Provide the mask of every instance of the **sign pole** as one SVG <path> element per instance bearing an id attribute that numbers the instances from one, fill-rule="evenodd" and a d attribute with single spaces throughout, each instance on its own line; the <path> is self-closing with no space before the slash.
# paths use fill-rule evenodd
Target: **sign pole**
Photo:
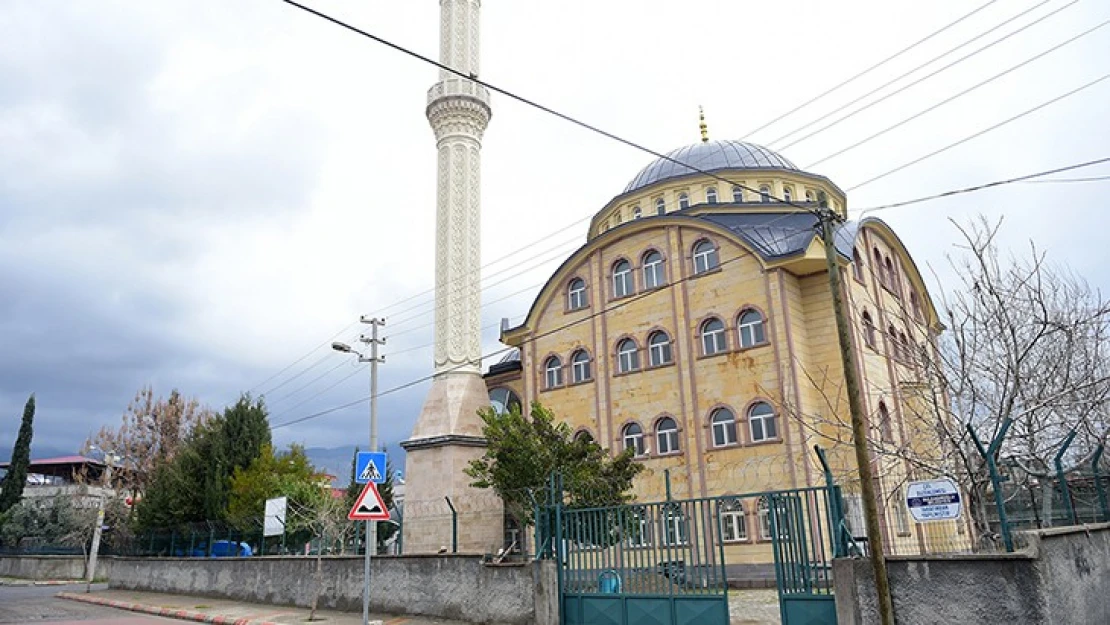
<path id="1" fill-rule="evenodd" d="M 371 533 L 370 528 L 373 521 L 366 521 L 364 534 L 366 545 L 364 560 L 364 578 L 363 601 L 363 625 L 369 625 L 369 599 L 371 568 L 371 548 L 370 543 Z"/>
<path id="2" fill-rule="evenodd" d="M 371 558 L 374 547 L 372 525 L 378 521 L 389 521 L 390 515 L 376 484 L 384 482 L 387 460 L 383 452 L 360 452 L 356 462 L 356 481 L 365 482 L 365 486 L 348 515 L 350 521 L 361 521 L 366 522 L 364 564 L 363 616 L 363 625 L 369 625 L 369 598 L 371 575 Z"/>

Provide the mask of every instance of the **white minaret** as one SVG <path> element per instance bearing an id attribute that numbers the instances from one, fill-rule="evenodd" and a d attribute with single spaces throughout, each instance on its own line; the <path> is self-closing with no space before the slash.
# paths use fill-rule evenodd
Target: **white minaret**
<path id="1" fill-rule="evenodd" d="M 477 410 L 489 405 L 487 390 L 481 376 L 480 258 L 480 155 L 482 138 L 491 116 L 488 90 L 471 81 L 441 69 L 438 82 L 429 90 L 426 114 L 435 134 L 437 149 L 437 186 L 434 379 L 410 439 L 401 444 L 407 450 L 404 522 L 404 548 L 406 553 L 426 553 L 452 546 L 451 512 L 444 497 L 449 497 L 458 514 L 458 547 L 460 552 L 492 552 L 500 548 L 503 538 L 503 510 L 499 499 L 489 491 L 473 489 L 463 471 L 469 461 L 482 455 L 485 445 Z M 440 62 L 473 78 L 479 75 L 479 0 L 440 0 Z"/>

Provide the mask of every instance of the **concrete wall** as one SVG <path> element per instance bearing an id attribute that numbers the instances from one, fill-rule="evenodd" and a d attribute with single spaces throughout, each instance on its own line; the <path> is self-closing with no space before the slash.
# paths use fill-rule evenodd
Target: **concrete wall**
<path id="1" fill-rule="evenodd" d="M 1026 533 L 1027 547 L 1013 554 L 888 557 L 888 570 L 897 623 L 907 625 L 932 625 L 936 623 L 1004 623 L 1008 625 L 1091 624 L 1110 623 L 1110 523 L 1080 527 L 1058 528 Z M 843 559 L 834 562 L 838 622 L 842 625 L 868 625 L 878 622 L 870 560 Z"/>
<path id="2" fill-rule="evenodd" d="M 85 574 L 85 559 L 80 556 L 60 556 L 46 555 L 42 556 L 22 555 L 16 556 L 0 556 L 0 577 L 12 577 L 39 580 L 66 580 L 83 579 Z M 98 559 L 97 568 L 97 578 L 109 577 L 112 570 L 113 558 L 103 556 Z"/>
<path id="3" fill-rule="evenodd" d="M 551 562 L 520 564 L 486 565 L 478 556 L 426 556 L 377 557 L 372 560 L 371 610 L 388 613 L 430 616 L 475 622 L 514 625 L 554 623 L 549 615 L 558 602 L 554 568 Z M 316 559 L 300 557 L 256 557 L 250 558 L 193 559 L 187 558 L 119 558 L 114 564 L 109 586 L 115 588 L 229 598 L 260 603 L 308 606 L 315 588 Z M 326 557 L 321 560 L 324 589 L 320 601 L 321 608 L 361 611 L 363 580 L 363 561 L 361 557 Z M 542 614 L 537 614 L 537 603 L 542 604 Z"/>

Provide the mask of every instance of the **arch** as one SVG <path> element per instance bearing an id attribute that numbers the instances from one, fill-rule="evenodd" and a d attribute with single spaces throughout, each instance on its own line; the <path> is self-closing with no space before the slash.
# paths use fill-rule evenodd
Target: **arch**
<path id="1" fill-rule="evenodd" d="M 666 211 L 666 205 L 665 200 L 661 197 L 655 199 L 655 206 L 657 215 L 664 215 Z"/>
<path id="2" fill-rule="evenodd" d="M 806 202 L 810 203 L 814 203 L 817 199 L 813 190 L 807 189 L 805 193 Z"/>
<path id="3" fill-rule="evenodd" d="M 884 262 L 885 272 L 887 280 L 886 285 L 891 292 L 897 297 L 900 297 L 899 280 L 897 271 L 890 256 L 889 255 L 885 257 Z"/>
<path id="4" fill-rule="evenodd" d="M 861 315 L 861 320 L 864 332 L 864 339 L 867 346 L 872 348 L 876 348 L 876 336 L 875 332 L 876 328 L 871 315 L 867 310 L 864 310 Z"/>
<path id="5" fill-rule="evenodd" d="M 712 447 L 718 448 L 732 446 L 739 443 L 737 426 L 738 422 L 735 412 L 727 406 L 720 406 L 712 409 L 708 415 L 708 422 L 710 430 L 710 442 Z"/>
<path id="6" fill-rule="evenodd" d="M 562 360 L 558 355 L 552 354 L 545 358 L 543 362 L 545 389 L 549 390 L 563 386 L 563 365 Z"/>
<path id="7" fill-rule="evenodd" d="M 717 190 L 715 186 L 711 186 L 706 189 L 706 202 L 710 204 L 717 204 L 718 200 Z"/>
<path id="8" fill-rule="evenodd" d="M 573 311 L 589 307 L 588 291 L 586 281 L 582 278 L 578 277 L 574 277 L 567 283 L 567 311 Z"/>
<path id="9" fill-rule="evenodd" d="M 769 203 L 771 200 L 771 191 L 769 185 L 762 185 L 759 187 L 760 197 L 760 201 L 763 203 Z"/>
<path id="10" fill-rule="evenodd" d="M 747 348 L 757 346 L 766 343 L 765 317 L 761 311 L 750 306 L 741 310 L 737 318 L 737 327 L 738 343 L 740 348 Z"/>
<path id="11" fill-rule="evenodd" d="M 647 338 L 647 342 L 649 355 L 649 365 L 653 368 L 673 363 L 673 353 L 671 337 L 665 330 L 655 330 L 650 332 Z"/>
<path id="12" fill-rule="evenodd" d="M 701 238 L 695 242 L 692 248 L 692 256 L 694 267 L 694 274 L 700 274 L 709 272 L 718 268 L 720 263 L 719 258 L 719 247 L 711 240 L 707 238 Z"/>
<path id="13" fill-rule="evenodd" d="M 874 260 L 873 261 L 873 269 L 880 283 L 886 285 L 886 279 L 884 273 L 883 256 L 878 247 L 873 247 L 872 251 Z"/>
<path id="14" fill-rule="evenodd" d="M 645 456 L 644 435 L 644 430 L 640 423 L 633 420 L 623 424 L 620 429 L 622 449 L 626 450 L 630 448 L 634 449 L 634 456 Z"/>
<path id="15" fill-rule="evenodd" d="M 596 442 L 596 438 L 588 427 L 584 426 L 577 428 L 572 437 L 576 441 L 582 440 L 584 438 L 590 442 Z"/>
<path id="16" fill-rule="evenodd" d="M 856 280 L 862 283 L 864 280 L 864 276 L 863 272 L 864 268 L 864 262 L 858 248 L 853 248 L 853 264 L 852 268 L 853 276 Z"/>
<path id="17" fill-rule="evenodd" d="M 612 290 L 612 294 L 614 298 L 620 298 L 629 296 L 634 293 L 634 282 L 631 262 L 622 257 L 614 262 L 611 266 Z"/>
<path id="18" fill-rule="evenodd" d="M 642 213 L 640 206 L 635 206 L 632 211 L 632 216 L 633 220 L 641 219 Z"/>
<path id="19" fill-rule="evenodd" d="M 719 510 L 722 534 L 722 538 L 725 543 L 744 542 L 748 540 L 748 536 L 746 516 L 746 511 L 743 500 L 739 497 L 722 499 Z"/>
<path id="20" fill-rule="evenodd" d="M 689 208 L 689 196 L 686 192 L 682 192 L 678 194 L 678 206 L 680 210 L 684 209 Z"/>
<path id="21" fill-rule="evenodd" d="M 570 361 L 572 373 L 571 378 L 573 383 L 581 383 L 593 380 L 591 363 L 592 359 L 588 351 L 584 348 L 578 348 L 572 353 Z"/>
<path id="22" fill-rule="evenodd" d="M 898 338 L 903 360 L 908 363 L 914 361 L 914 354 L 909 341 L 907 335 L 904 331 L 901 331 Z"/>
<path id="23" fill-rule="evenodd" d="M 880 400 L 878 407 L 878 417 L 881 434 L 883 442 L 894 443 L 893 425 L 891 421 L 889 409 L 888 409 L 884 400 Z"/>
<path id="24" fill-rule="evenodd" d="M 502 414 L 511 411 L 514 406 L 519 410 L 523 406 L 520 398 L 513 390 L 507 387 L 500 386 L 489 389 L 488 394 L 491 405 L 496 412 Z"/>
<path id="25" fill-rule="evenodd" d="M 698 333 L 702 349 L 702 356 L 710 356 L 726 352 L 728 348 L 725 325 L 721 318 L 716 316 L 710 316 L 699 323 L 698 328 Z"/>
<path id="26" fill-rule="evenodd" d="M 762 400 L 754 400 L 746 410 L 749 438 L 752 443 L 774 440 L 778 440 L 778 426 L 776 422 L 776 412 L 769 402 Z"/>
<path id="27" fill-rule="evenodd" d="M 901 349 L 898 338 L 898 332 L 892 324 L 888 326 L 887 332 L 889 339 L 890 347 L 889 345 L 890 354 L 894 359 L 898 360 L 902 359 Z"/>
<path id="28" fill-rule="evenodd" d="M 793 192 L 791 187 L 784 185 L 783 188 L 783 198 L 782 198 L 784 202 L 792 202 L 792 196 Z"/>
<path id="29" fill-rule="evenodd" d="M 639 347 L 634 337 L 627 336 L 619 339 L 616 343 L 615 351 L 618 373 L 631 373 L 640 369 L 639 356 Z"/>
<path id="30" fill-rule="evenodd" d="M 681 452 L 678 423 L 671 415 L 660 415 L 655 421 L 653 429 L 656 439 L 656 453 L 659 455 L 676 454 Z"/>
<path id="31" fill-rule="evenodd" d="M 920 297 L 916 289 L 911 289 L 910 294 L 911 311 L 914 317 L 917 321 L 922 321 L 923 317 Z"/>
<path id="32" fill-rule="evenodd" d="M 641 264 L 643 276 L 643 289 L 651 289 L 661 287 L 666 283 L 665 274 L 665 259 L 662 253 L 653 248 L 649 248 L 641 257 Z"/>
<path id="33" fill-rule="evenodd" d="M 733 203 L 743 203 L 744 200 L 743 189 L 740 185 L 734 185 L 732 188 Z"/>

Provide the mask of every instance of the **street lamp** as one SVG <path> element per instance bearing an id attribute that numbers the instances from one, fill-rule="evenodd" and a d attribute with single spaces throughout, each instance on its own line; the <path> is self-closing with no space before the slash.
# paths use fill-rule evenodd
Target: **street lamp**
<path id="1" fill-rule="evenodd" d="M 100 449 L 95 445 L 91 445 L 87 448 L 87 452 L 100 451 L 104 456 L 106 467 L 103 477 L 96 518 L 86 571 L 87 583 L 86 593 L 91 590 L 91 584 L 94 578 L 105 515 L 105 506 L 106 492 L 111 485 L 111 476 L 114 464 L 117 460 L 121 460 L 123 456 L 119 456 L 113 451 Z"/>

